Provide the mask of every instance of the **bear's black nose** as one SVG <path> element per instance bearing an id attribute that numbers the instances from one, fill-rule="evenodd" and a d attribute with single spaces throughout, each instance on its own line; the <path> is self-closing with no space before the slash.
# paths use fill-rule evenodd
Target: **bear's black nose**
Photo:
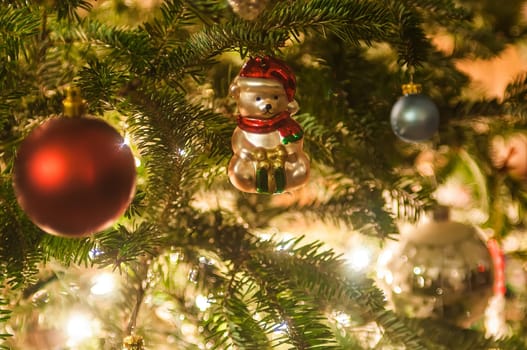
<path id="1" fill-rule="evenodd" d="M 265 107 L 266 110 L 271 110 L 272 109 L 272 105 L 270 104 L 266 104 Z"/>

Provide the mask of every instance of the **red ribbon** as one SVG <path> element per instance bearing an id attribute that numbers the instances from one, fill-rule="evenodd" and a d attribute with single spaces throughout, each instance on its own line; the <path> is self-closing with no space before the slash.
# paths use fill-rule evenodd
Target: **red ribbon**
<path id="1" fill-rule="evenodd" d="M 303 135 L 303 131 L 300 125 L 291 117 L 289 112 L 283 112 L 272 118 L 268 119 L 261 119 L 239 116 L 238 117 L 238 125 L 242 130 L 254 133 L 260 134 L 278 131 L 283 140 L 283 144 L 301 139 Z"/>

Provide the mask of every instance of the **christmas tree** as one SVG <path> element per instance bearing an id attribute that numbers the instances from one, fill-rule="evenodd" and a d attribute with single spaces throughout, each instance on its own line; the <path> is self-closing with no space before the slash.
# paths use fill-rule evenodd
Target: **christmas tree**
<path id="1" fill-rule="evenodd" d="M 527 206 L 527 121 L 525 115 L 527 80 L 521 66 L 527 32 L 526 1 L 415 0 L 99 0 L 0 1 L 0 328 L 1 349 L 387 349 L 525 349 L 525 210 Z M 406 227 L 418 237 L 405 246 L 404 263 L 381 267 L 383 252 L 399 242 Z M 429 243 L 416 229 L 449 206 L 451 217 Z M 280 127 L 251 115 L 269 112 L 280 104 Z M 447 300 L 449 296 L 466 299 L 479 288 L 488 294 L 462 307 Z M 34 140 L 52 128 L 64 128 L 46 144 Z M 390 282 L 400 277 L 414 289 L 404 291 L 405 285 L 386 286 L 388 272 Z M 56 198 L 49 194 L 62 185 L 71 191 Z M 105 146 L 112 139 L 120 140 L 119 151 Z M 432 279 L 423 270 L 443 266 Z M 57 152 L 68 157 L 68 164 L 55 161 Z M 451 315 L 470 318 L 470 322 L 454 322 Z M 101 185 L 91 185 L 100 177 L 111 178 Z"/>

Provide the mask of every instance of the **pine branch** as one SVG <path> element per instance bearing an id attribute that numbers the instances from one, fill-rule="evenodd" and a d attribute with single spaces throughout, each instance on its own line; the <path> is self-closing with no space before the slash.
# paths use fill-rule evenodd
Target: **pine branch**
<path id="1" fill-rule="evenodd" d="M 90 262 L 92 255 L 95 251 L 96 243 L 90 238 L 78 239 L 64 238 L 53 236 L 47 234 L 43 236 L 39 247 L 42 252 L 42 259 L 44 263 L 53 260 L 59 261 L 66 266 L 71 266 L 72 264 L 83 265 L 87 266 Z"/>
<path id="2" fill-rule="evenodd" d="M 353 276 L 354 278 L 347 278 L 344 272 L 343 260 L 331 250 L 323 247 L 323 243 L 315 242 L 303 244 L 303 236 L 289 241 L 271 242 L 260 242 L 258 249 L 251 254 L 254 260 L 252 269 L 256 269 L 260 266 L 264 267 L 267 278 L 275 278 L 274 286 L 281 286 L 301 290 L 305 293 L 312 296 L 320 307 L 336 306 L 343 307 L 347 310 L 356 310 L 352 313 L 370 317 L 374 312 L 384 309 L 384 297 L 380 291 L 374 287 L 372 281 L 361 276 Z"/>
<path id="3" fill-rule="evenodd" d="M 524 4 L 524 0 L 511 0 L 506 7 L 501 6 L 493 1 L 487 1 L 480 3 L 476 3 L 469 1 L 464 1 L 463 6 L 472 13 L 472 21 L 466 21 L 455 27 L 450 27 L 450 31 L 456 34 L 456 50 L 454 53 L 456 57 L 466 56 L 464 57 L 494 58 L 510 45 L 514 45 L 522 41 L 527 33 L 525 24 L 521 15 Z"/>
<path id="4" fill-rule="evenodd" d="M 208 320 L 205 322 L 205 326 L 211 335 L 207 340 L 214 339 L 214 345 L 213 349 L 223 349 L 231 346 L 235 346 L 241 349 L 270 349 L 271 345 L 264 331 L 257 320 L 253 311 L 249 310 L 249 304 L 255 304 L 247 299 L 252 293 L 254 286 L 248 278 L 238 278 L 236 270 L 231 272 L 232 276 L 226 285 L 224 294 L 220 302 L 214 303 L 212 308 L 209 311 L 210 315 Z"/>
<path id="5" fill-rule="evenodd" d="M 335 191 L 328 200 L 321 202 L 315 201 L 309 205 L 296 206 L 295 209 L 306 215 L 311 215 L 333 224 L 340 225 L 343 223 L 352 228 L 359 231 L 363 234 L 385 239 L 398 231 L 390 214 L 384 209 L 385 205 L 385 200 L 381 192 L 373 186 L 366 184 L 350 184 L 348 183 Z M 341 182 L 346 182 L 343 178 Z"/>
<path id="6" fill-rule="evenodd" d="M 83 32 L 76 33 L 79 39 L 84 39 L 87 43 L 92 43 L 96 45 L 106 52 L 107 58 L 110 62 L 114 62 L 120 67 L 133 73 L 142 74 L 151 74 L 153 68 L 151 63 L 156 54 L 156 50 L 152 47 L 149 34 L 142 29 L 124 29 L 116 28 L 94 20 L 87 20 L 83 22 Z"/>
<path id="7" fill-rule="evenodd" d="M 165 207 L 165 211 L 174 209 L 188 201 L 188 197 L 196 187 L 204 165 L 196 163 L 200 154 L 226 154 L 222 149 L 228 148 L 224 136 L 225 129 L 218 134 L 208 128 L 207 123 L 213 122 L 224 117 L 188 103 L 183 95 L 168 89 L 157 91 L 152 88 L 131 95 L 134 106 L 123 107 L 136 111 L 129 119 L 129 125 L 149 170 L 147 191 L 149 195 L 148 200 L 155 207 Z"/>
<path id="8" fill-rule="evenodd" d="M 53 3 L 54 7 L 53 11 L 56 11 L 59 20 L 65 19 L 69 21 L 80 21 L 81 19 L 78 13 L 78 9 L 86 11 L 90 11 L 92 7 L 92 3 L 87 0 L 65 0 L 59 1 Z"/>
<path id="9" fill-rule="evenodd" d="M 0 238 L 3 243 L 0 247 L 0 267 L 3 272 L 0 276 L 0 285 L 7 285 L 13 289 L 18 289 L 33 281 L 38 271 L 37 265 L 42 258 L 40 251 L 37 248 L 42 235 L 42 231 L 29 221 L 19 208 L 14 195 L 11 183 L 7 181 L 5 177 L 0 177 Z"/>
<path id="10" fill-rule="evenodd" d="M 36 77 L 34 83 L 45 95 L 54 92 L 58 87 L 66 85 L 72 82 L 74 75 L 74 71 L 71 64 L 66 60 L 64 60 L 64 51 L 59 47 L 52 47 L 52 43 L 47 39 L 37 44 L 34 50 L 39 50 L 42 56 L 35 62 L 26 68 Z"/>
<path id="11" fill-rule="evenodd" d="M 421 181 L 416 181 L 415 177 L 409 178 L 402 177 L 400 181 L 396 182 L 390 191 L 388 205 L 398 220 L 403 220 L 406 222 L 415 223 L 429 210 L 436 204 L 432 198 L 432 193 L 436 188 L 425 184 L 419 185 Z M 421 187 L 419 191 L 414 190 L 416 187 Z"/>
<path id="12" fill-rule="evenodd" d="M 312 349 L 336 349 L 338 348 L 330 329 L 325 323 L 326 317 L 320 313 L 314 300 L 305 295 L 304 291 L 300 289 L 278 290 L 265 281 L 262 290 L 257 295 L 260 300 L 268 299 L 269 300 L 260 304 L 268 304 L 271 308 L 265 307 L 260 310 L 267 313 L 271 316 L 264 320 L 277 325 L 272 329 L 276 333 L 283 333 L 277 337 L 274 343 L 275 347 L 285 343 L 286 344 L 291 343 L 295 349 L 303 350 Z"/>
<path id="13" fill-rule="evenodd" d="M 506 43 L 501 40 L 498 40 L 493 29 L 488 27 L 476 28 L 473 26 L 464 25 L 456 28 L 455 36 L 460 39 L 455 41 L 460 43 L 456 45 L 451 57 L 456 58 L 472 58 L 491 59 L 503 52 L 506 47 Z"/>
<path id="14" fill-rule="evenodd" d="M 185 26 L 184 25 L 192 23 L 190 16 L 185 11 L 185 7 L 182 1 L 177 0 L 173 1 L 166 1 L 161 5 L 160 10 L 162 15 L 161 19 L 155 18 L 150 22 L 144 23 L 140 28 L 148 34 L 152 42 L 152 46 L 156 48 L 157 53 L 157 57 L 159 57 L 169 49 L 184 42 L 184 38 L 189 34 L 181 28 Z"/>
<path id="15" fill-rule="evenodd" d="M 0 324 L 8 322 L 11 316 L 12 312 L 11 310 L 3 308 L 9 304 L 7 300 L 3 298 L 0 298 Z M 6 333 L 0 333 L 0 340 L 5 340 L 10 337 L 12 336 L 12 334 Z M 0 349 L 4 350 L 8 350 L 10 349 L 6 346 L 0 344 Z"/>
<path id="16" fill-rule="evenodd" d="M 28 43 L 31 43 L 31 39 L 38 35 L 41 23 L 40 14 L 34 9 L 27 7 L 17 8 L 9 6 L 0 7 L 0 55 L 1 61 L 17 61 L 21 56 L 28 58 Z"/>
<path id="17" fill-rule="evenodd" d="M 383 309 L 384 297 L 381 293 L 375 294 L 370 290 L 364 290 L 364 285 L 355 285 L 352 281 L 345 285 L 341 284 L 342 278 L 334 268 L 334 254 L 330 252 L 318 252 L 319 243 L 282 251 L 277 250 L 277 242 L 260 242 L 240 227 L 229 225 L 222 220 L 220 214 L 216 212 L 214 221 L 184 221 L 193 231 L 201 233 L 199 240 L 188 234 L 179 238 L 179 244 L 189 247 L 198 245 L 203 249 L 214 250 L 223 261 L 240 267 L 246 276 L 250 277 L 260 287 L 254 296 L 258 303 L 256 310 L 269 317 L 262 319 L 262 323 L 271 322 L 273 326 L 285 322 L 287 338 L 300 349 L 310 346 L 331 346 L 332 332 L 320 322 L 325 318 L 321 312 L 319 300 L 334 300 L 335 295 L 339 295 L 343 300 L 342 305 L 349 305 L 351 297 L 355 302 L 354 306 L 366 313 L 371 309 Z M 333 295 L 330 288 L 337 288 Z M 219 298 L 228 297 L 224 292 Z M 314 285 L 319 287 L 313 289 Z"/>
<path id="18" fill-rule="evenodd" d="M 512 122 L 512 127 L 519 127 L 527 125 L 527 115 L 525 112 L 527 104 L 527 74 L 519 74 L 515 79 L 506 86 L 502 104 L 500 106 L 503 114 L 509 114 L 513 117 L 510 121 Z"/>
<path id="19" fill-rule="evenodd" d="M 102 114 L 106 111 L 114 111 L 118 106 L 122 99 L 121 93 L 129 83 L 130 79 L 130 72 L 123 68 L 120 64 L 118 65 L 112 62 L 108 62 L 104 60 L 88 59 L 87 64 L 79 71 L 78 75 L 77 86 L 81 89 L 83 96 L 89 103 L 88 108 L 95 114 Z"/>
<path id="20" fill-rule="evenodd" d="M 337 146 L 337 140 L 330 129 L 325 125 L 321 123 L 319 119 L 314 116 L 307 113 L 296 115 L 294 118 L 301 124 L 305 131 L 304 137 L 305 143 L 305 152 L 310 155 L 311 159 L 322 164 L 331 165 L 334 163 L 333 151 Z"/>
<path id="21" fill-rule="evenodd" d="M 390 339 L 391 342 L 398 344 L 404 344 L 406 350 L 430 350 L 434 349 L 441 350 L 446 350 L 426 340 L 429 337 L 421 336 L 420 334 L 416 334 L 415 330 L 410 327 L 407 321 L 403 320 L 400 316 L 397 316 L 393 311 L 388 310 L 384 311 L 381 311 L 376 314 L 376 322 L 382 327 L 385 332 L 385 336 Z M 442 335 L 445 336 L 444 332 Z"/>
<path id="22" fill-rule="evenodd" d="M 495 342 L 499 349 L 508 350 L 523 350 L 527 349 L 527 345 L 524 339 L 519 338 L 521 337 L 515 336 L 509 336 L 511 337 L 506 337 L 495 340 Z"/>
<path id="23" fill-rule="evenodd" d="M 309 33 L 313 31 L 319 33 L 332 32 L 347 42 L 356 45 L 363 41 L 368 44 L 374 41 L 386 39 L 387 26 L 390 22 L 385 6 L 372 2 L 349 0 L 336 2 L 329 0 L 312 0 L 305 3 L 298 1 L 292 3 L 282 2 L 277 5 L 272 12 L 263 14 L 259 21 L 268 23 L 270 29 L 278 27 L 285 28 L 295 37 L 300 33 Z"/>
<path id="24" fill-rule="evenodd" d="M 511 105 L 504 104 L 496 99 L 489 99 L 491 100 L 469 101 L 464 101 L 457 104 L 452 110 L 452 114 L 448 117 L 459 120 L 472 120 L 477 118 L 488 117 L 496 119 L 502 117 L 510 108 L 511 112 L 516 106 L 513 105 L 511 100 Z"/>
<path id="25" fill-rule="evenodd" d="M 346 311 L 356 309 L 352 314 L 359 314 L 366 319 L 374 320 L 379 324 L 395 343 L 405 344 L 408 349 L 426 349 L 423 340 L 418 337 L 407 327 L 405 323 L 389 311 L 384 310 L 384 295 L 374 287 L 371 280 L 360 278 L 347 278 L 343 272 L 341 263 L 331 250 L 320 251 L 321 244 L 315 242 L 302 246 L 297 246 L 302 238 L 293 241 L 292 247 L 278 253 L 265 249 L 266 244 L 262 243 L 258 250 L 251 254 L 257 259 L 253 262 L 248 261 L 249 266 L 254 272 L 261 265 L 264 269 L 260 274 L 264 273 L 264 280 L 274 279 L 272 283 L 273 288 L 296 290 L 311 297 L 315 304 L 324 307 L 340 307 Z M 295 299 L 303 299 L 299 295 L 295 295 Z M 263 294 L 260 299 L 264 298 Z"/>
<path id="26" fill-rule="evenodd" d="M 424 31 L 421 27 L 423 21 L 418 13 L 412 11 L 402 3 L 391 2 L 391 10 L 395 18 L 395 22 L 396 24 L 394 29 L 395 33 L 398 37 L 394 43 L 397 49 L 399 57 L 398 63 L 413 68 L 420 66 L 422 62 L 426 60 L 427 56 L 427 52 L 430 48 L 430 45 Z"/>
<path id="27" fill-rule="evenodd" d="M 451 0 L 404 0 L 405 5 L 409 8 L 416 8 L 429 14 L 430 20 L 437 21 L 442 24 L 458 24 L 462 22 L 461 20 L 468 20 L 470 17 L 467 9 L 459 6 L 458 4 Z"/>
<path id="28" fill-rule="evenodd" d="M 189 37 L 185 44 L 169 54 L 161 65 L 165 71 L 157 71 L 163 76 L 171 76 L 172 81 L 180 79 L 179 72 L 183 67 L 194 67 L 205 64 L 209 58 L 229 49 L 241 48 L 250 52 L 273 52 L 284 44 L 289 35 L 297 36 L 302 33 L 331 31 L 335 33 L 348 42 L 358 45 L 361 40 L 369 42 L 386 38 L 388 18 L 384 8 L 372 2 L 342 1 L 336 4 L 327 0 L 314 0 L 307 3 L 297 2 L 291 4 L 283 2 L 274 7 L 273 11 L 264 14 L 254 23 L 235 18 L 218 25 L 209 26 Z"/>
<path id="29" fill-rule="evenodd" d="M 196 17 L 202 22 L 207 25 L 221 21 L 221 13 L 220 11 L 224 9 L 225 5 L 224 3 L 220 2 L 205 0 L 185 0 L 184 2 L 188 12 L 189 12 Z"/>
<path id="30" fill-rule="evenodd" d="M 129 230 L 125 226 L 119 225 L 114 229 L 111 229 L 97 235 L 95 240 L 96 244 L 92 249 L 95 253 L 92 259 L 93 263 L 99 267 L 112 266 L 120 269 L 124 266 L 128 265 L 137 261 L 138 257 L 151 257 L 159 255 L 163 236 L 156 226 L 147 223 L 143 223 Z"/>

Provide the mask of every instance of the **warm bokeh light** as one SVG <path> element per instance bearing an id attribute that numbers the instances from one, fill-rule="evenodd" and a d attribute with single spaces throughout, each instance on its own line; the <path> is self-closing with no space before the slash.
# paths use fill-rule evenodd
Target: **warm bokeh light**
<path id="1" fill-rule="evenodd" d="M 115 289 L 115 276 L 110 273 L 104 273 L 96 275 L 92 279 L 92 285 L 90 290 L 93 295 L 106 295 L 112 293 Z"/>
<path id="2" fill-rule="evenodd" d="M 68 339 L 67 345 L 71 347 L 75 346 L 84 341 L 94 336 L 97 326 L 97 322 L 93 318 L 86 314 L 78 313 L 73 313 L 69 318 L 66 323 L 66 331 Z"/>
<path id="3" fill-rule="evenodd" d="M 195 303 L 199 310 L 203 311 L 207 310 L 210 306 L 210 304 L 207 297 L 200 294 L 201 295 L 197 295 L 196 298 Z"/>
<path id="4" fill-rule="evenodd" d="M 351 324 L 351 319 L 350 315 L 340 311 L 336 311 L 334 312 L 333 312 L 332 316 L 337 323 L 339 325 L 343 327 L 349 327 Z"/>
<path id="5" fill-rule="evenodd" d="M 360 271 L 363 270 L 369 266 L 371 259 L 371 252 L 367 248 L 363 247 L 357 247 L 345 256 L 346 257 L 352 269 L 356 271 Z"/>

